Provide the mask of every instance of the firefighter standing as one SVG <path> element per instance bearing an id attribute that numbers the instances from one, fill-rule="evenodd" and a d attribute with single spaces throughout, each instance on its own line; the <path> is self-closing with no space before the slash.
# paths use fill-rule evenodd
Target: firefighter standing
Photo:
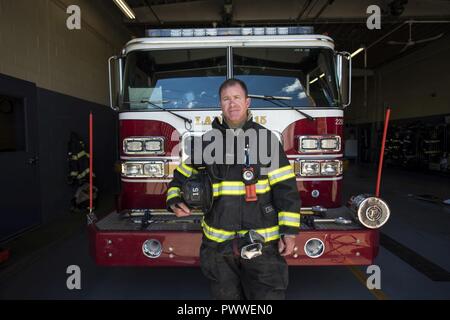
<path id="1" fill-rule="evenodd" d="M 244 150 L 234 147 L 234 161 L 232 165 L 227 162 L 220 164 L 207 164 L 213 185 L 214 199 L 213 209 L 206 213 L 202 225 L 204 234 L 200 252 L 201 270 L 209 280 L 212 296 L 216 299 L 284 299 L 288 281 L 288 267 L 284 257 L 292 254 L 295 244 L 295 238 L 300 226 L 300 201 L 295 176 L 281 145 L 276 142 L 279 147 L 277 154 L 270 154 L 271 160 L 278 158 L 269 165 L 263 164 L 259 156 L 256 161 L 249 161 L 249 149 L 260 147 L 262 138 L 267 137 L 268 145 L 276 138 L 270 131 L 253 121 L 249 110 L 250 102 L 245 83 L 236 79 L 229 79 L 222 84 L 219 90 L 222 112 L 222 119 L 216 118 L 212 124 L 213 129 L 219 130 L 225 138 L 227 130 L 231 129 L 242 134 L 253 128 L 257 134 L 257 143 L 246 144 Z M 198 171 L 195 164 L 181 163 L 174 172 L 174 178 L 169 185 L 167 196 L 167 206 L 179 217 L 191 215 L 191 211 L 184 202 L 180 192 L 183 182 Z M 244 164 L 238 164 L 236 154 L 244 153 Z M 263 173 L 264 166 L 268 166 L 267 173 Z"/>

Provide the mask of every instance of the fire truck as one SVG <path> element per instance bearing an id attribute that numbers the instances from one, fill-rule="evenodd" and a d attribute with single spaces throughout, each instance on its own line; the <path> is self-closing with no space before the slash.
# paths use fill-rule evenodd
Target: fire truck
<path id="1" fill-rule="evenodd" d="M 178 218 L 166 208 L 168 185 L 176 168 L 180 166 L 193 139 L 210 130 L 212 121 L 221 115 L 218 89 L 224 80 L 234 78 L 243 80 L 248 86 L 253 119 L 270 130 L 278 137 L 293 168 L 301 201 L 301 230 L 297 237 L 294 254 L 286 258 L 289 265 L 371 265 L 378 252 L 379 228 L 389 219 L 389 209 L 383 199 L 365 194 L 356 195 L 344 203 L 342 197 L 344 146 L 344 109 L 350 104 L 351 90 L 351 54 L 344 52 L 336 52 L 333 40 L 325 35 L 315 34 L 312 27 L 276 27 L 146 30 L 146 37 L 130 40 L 119 54 L 108 59 L 111 107 L 118 112 L 119 130 L 118 136 L 120 188 L 116 210 L 99 219 L 91 212 L 88 219 L 91 253 L 97 264 L 111 266 L 199 266 L 199 247 L 202 239 L 202 211 L 194 211 L 190 217 Z"/>

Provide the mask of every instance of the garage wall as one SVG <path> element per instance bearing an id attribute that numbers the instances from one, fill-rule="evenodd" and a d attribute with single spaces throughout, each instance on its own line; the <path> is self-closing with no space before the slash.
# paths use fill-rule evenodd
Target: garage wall
<path id="1" fill-rule="evenodd" d="M 110 196 L 118 190 L 117 176 L 114 172 L 114 164 L 117 158 L 117 115 L 109 108 L 107 60 L 109 56 L 119 53 L 124 44 L 132 37 L 121 23 L 122 17 L 120 11 L 106 7 L 107 3 L 103 1 L 79 0 L 0 0 L 0 71 L 0 78 L 14 82 L 18 87 L 28 81 L 36 84 L 37 110 L 37 126 L 33 126 L 32 137 L 38 137 L 38 159 L 40 187 L 40 203 L 41 220 L 44 224 L 57 217 L 69 213 L 71 199 L 75 190 L 67 184 L 68 167 L 67 160 L 67 144 L 72 131 L 77 133 L 88 143 L 88 115 L 91 110 L 94 115 L 94 171 L 97 177 L 95 182 L 100 190 L 100 197 Z M 66 21 L 69 16 L 66 12 L 67 7 L 74 4 L 81 8 L 81 30 L 67 30 Z M 18 194 L 18 201 L 23 201 Z"/>
<path id="2" fill-rule="evenodd" d="M 120 50 L 130 37 L 125 28 L 114 21 L 104 9 L 101 1 L 77 0 L 0 0 L 0 45 L 2 49 L 0 63 L 0 73 L 8 75 L 33 82 L 39 87 L 98 103 L 107 105 L 108 100 L 107 77 L 107 58 Z M 69 16 L 66 12 L 67 8 L 71 3 L 79 6 L 81 10 L 81 30 L 69 30 L 66 26 L 66 21 Z"/>
<path id="3" fill-rule="evenodd" d="M 411 54 L 385 65 L 375 71 L 375 75 L 368 78 L 368 100 L 367 107 L 364 106 L 364 85 L 363 78 L 357 78 L 353 80 L 353 103 L 347 110 L 346 119 L 348 123 L 370 123 L 384 120 L 384 109 L 388 106 L 392 108 L 391 116 L 392 120 L 423 117 L 446 114 L 450 114 L 450 91 L 448 87 L 450 80 L 450 34 Z M 368 56 L 370 60 L 370 50 Z"/>

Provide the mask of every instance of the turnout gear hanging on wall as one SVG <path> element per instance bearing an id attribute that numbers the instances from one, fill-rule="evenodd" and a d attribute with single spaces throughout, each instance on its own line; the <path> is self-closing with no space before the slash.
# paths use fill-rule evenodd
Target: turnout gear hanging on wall
<path id="1" fill-rule="evenodd" d="M 72 210 L 77 211 L 87 209 L 89 206 L 89 153 L 86 151 L 85 144 L 78 134 L 71 132 L 68 144 L 68 164 L 69 168 L 68 181 L 69 185 L 76 186 L 72 200 Z M 95 201 L 97 198 L 98 189 L 93 185 L 93 200 Z M 94 173 L 92 177 L 96 177 Z"/>
<path id="2" fill-rule="evenodd" d="M 75 133 L 71 131 L 70 139 L 68 145 L 68 158 L 69 168 L 68 183 L 72 185 L 76 184 L 80 185 L 89 179 L 89 154 L 90 153 L 86 152 L 85 145 L 82 139 Z"/>

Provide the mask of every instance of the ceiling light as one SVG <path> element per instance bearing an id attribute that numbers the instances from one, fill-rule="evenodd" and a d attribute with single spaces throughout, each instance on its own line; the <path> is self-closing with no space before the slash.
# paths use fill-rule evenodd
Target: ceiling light
<path id="1" fill-rule="evenodd" d="M 352 53 L 351 52 L 351 56 L 352 58 L 365 49 L 365 47 L 361 47 L 357 49 L 357 50 Z"/>
<path id="2" fill-rule="evenodd" d="M 134 13 L 130 7 L 127 4 L 124 0 L 113 0 L 115 3 L 127 17 L 131 19 L 135 19 L 136 18 Z"/>

